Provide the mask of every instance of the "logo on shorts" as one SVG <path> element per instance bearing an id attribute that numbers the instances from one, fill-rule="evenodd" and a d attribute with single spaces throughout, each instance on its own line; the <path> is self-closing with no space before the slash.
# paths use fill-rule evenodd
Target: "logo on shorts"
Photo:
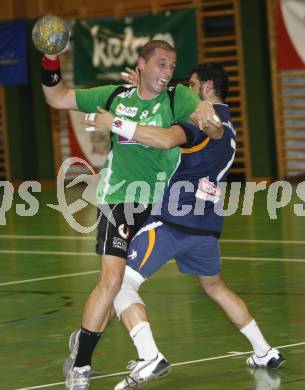
<path id="1" fill-rule="evenodd" d="M 113 247 L 119 249 L 124 250 L 122 251 L 127 251 L 127 245 L 126 241 L 121 238 L 115 237 L 113 237 Z"/>
<path id="2" fill-rule="evenodd" d="M 129 257 L 127 258 L 130 258 L 131 261 L 135 260 L 137 257 L 137 251 L 133 249 L 131 254 L 127 256 Z"/>
<path id="3" fill-rule="evenodd" d="M 121 237 L 125 239 L 125 240 L 129 237 L 130 233 L 129 227 L 123 224 L 121 224 L 118 229 L 118 231 Z"/>

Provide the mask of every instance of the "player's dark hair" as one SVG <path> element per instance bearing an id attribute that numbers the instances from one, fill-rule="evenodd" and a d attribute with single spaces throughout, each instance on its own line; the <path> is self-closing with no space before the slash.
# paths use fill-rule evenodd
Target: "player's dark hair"
<path id="1" fill-rule="evenodd" d="M 155 49 L 159 48 L 164 50 L 174 52 L 176 51 L 174 47 L 167 42 L 162 40 L 153 40 L 148 42 L 140 49 L 139 56 L 147 60 L 154 54 Z"/>
<path id="2" fill-rule="evenodd" d="M 228 75 L 221 64 L 212 62 L 207 62 L 209 63 L 200 64 L 195 68 L 191 72 L 191 74 L 196 74 L 200 80 L 200 81 L 205 82 L 212 79 L 214 85 L 215 93 L 223 102 L 227 96 L 229 87 Z"/>

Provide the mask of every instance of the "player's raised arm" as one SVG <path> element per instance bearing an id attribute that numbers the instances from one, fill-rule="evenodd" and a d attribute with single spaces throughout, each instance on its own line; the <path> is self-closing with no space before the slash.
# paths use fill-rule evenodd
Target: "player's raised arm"
<path id="1" fill-rule="evenodd" d="M 44 55 L 42 59 L 42 86 L 43 92 L 45 96 L 46 101 L 51 107 L 59 109 L 77 109 L 75 90 L 69 89 L 63 81 L 61 77 L 60 64 L 59 56 L 53 55 Z"/>

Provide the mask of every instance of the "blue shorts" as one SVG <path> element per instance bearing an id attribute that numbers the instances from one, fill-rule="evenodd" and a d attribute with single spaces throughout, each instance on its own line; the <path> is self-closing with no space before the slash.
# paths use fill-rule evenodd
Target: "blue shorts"
<path id="1" fill-rule="evenodd" d="M 144 225 L 131 241 L 128 252 L 127 265 L 138 272 L 145 278 L 147 278 L 154 273 L 169 260 L 174 258 L 181 272 L 187 274 L 193 275 L 210 276 L 217 275 L 220 271 L 220 253 L 218 239 L 212 236 L 196 235 L 192 235 L 175 229 L 165 224 L 150 217 Z"/>

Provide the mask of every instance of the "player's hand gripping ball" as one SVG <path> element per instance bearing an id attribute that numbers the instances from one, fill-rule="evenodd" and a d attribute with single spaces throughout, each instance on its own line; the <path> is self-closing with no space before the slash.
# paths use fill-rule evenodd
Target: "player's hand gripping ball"
<path id="1" fill-rule="evenodd" d="M 48 15 L 39 19 L 35 24 L 32 31 L 32 39 L 34 44 L 37 49 L 45 54 L 49 54 L 52 55 L 60 53 L 66 46 L 69 40 L 70 35 L 68 27 L 64 20 L 56 16 Z"/>

